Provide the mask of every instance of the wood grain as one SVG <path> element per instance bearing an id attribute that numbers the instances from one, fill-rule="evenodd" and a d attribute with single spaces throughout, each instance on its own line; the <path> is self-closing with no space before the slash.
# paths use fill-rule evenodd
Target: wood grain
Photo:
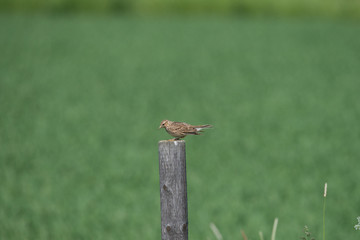
<path id="1" fill-rule="evenodd" d="M 188 240 L 188 221 L 187 198 L 186 164 L 186 160 L 185 141 L 159 141 L 159 162 L 160 184 L 161 217 L 161 222 L 162 240 Z"/>

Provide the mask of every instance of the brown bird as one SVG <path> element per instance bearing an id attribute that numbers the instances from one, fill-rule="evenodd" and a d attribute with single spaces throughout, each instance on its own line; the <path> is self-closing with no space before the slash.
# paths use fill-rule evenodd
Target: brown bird
<path id="1" fill-rule="evenodd" d="M 183 138 L 188 135 L 200 135 L 203 129 L 210 128 L 213 126 L 208 124 L 204 125 L 191 125 L 187 123 L 183 122 L 175 122 L 168 120 L 163 120 L 160 125 L 159 129 L 161 128 L 165 128 L 165 130 L 172 136 L 176 138 L 170 140 L 174 141 Z"/>

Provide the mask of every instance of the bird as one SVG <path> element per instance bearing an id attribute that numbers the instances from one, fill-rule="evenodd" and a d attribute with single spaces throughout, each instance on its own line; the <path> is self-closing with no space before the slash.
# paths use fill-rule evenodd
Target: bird
<path id="1" fill-rule="evenodd" d="M 170 141 L 175 141 L 185 137 L 188 135 L 201 135 L 201 133 L 203 129 L 212 128 L 212 125 L 208 124 L 202 125 L 191 125 L 187 123 L 183 122 L 176 122 L 168 120 L 163 120 L 160 125 L 158 129 L 164 128 L 171 136 L 175 137 L 174 139 L 170 139 Z"/>

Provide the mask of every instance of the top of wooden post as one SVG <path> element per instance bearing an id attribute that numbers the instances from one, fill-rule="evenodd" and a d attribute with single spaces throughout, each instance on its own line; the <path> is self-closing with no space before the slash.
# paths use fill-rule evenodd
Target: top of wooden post
<path id="1" fill-rule="evenodd" d="M 175 140 L 177 141 L 169 140 L 161 140 L 160 139 L 159 144 L 164 143 L 174 143 L 176 145 L 178 143 L 185 143 L 185 140 Z"/>

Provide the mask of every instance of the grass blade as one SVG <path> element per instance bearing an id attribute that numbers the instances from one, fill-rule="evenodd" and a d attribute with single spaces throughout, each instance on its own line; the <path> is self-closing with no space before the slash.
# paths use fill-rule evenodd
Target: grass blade
<path id="1" fill-rule="evenodd" d="M 262 231 L 259 231 L 259 234 L 260 240 L 264 240 L 263 234 Z"/>
<path id="2" fill-rule="evenodd" d="M 248 240 L 248 239 L 244 231 L 242 230 L 241 229 L 241 233 L 244 240 Z"/>
<path id="3" fill-rule="evenodd" d="M 326 203 L 327 187 L 327 183 L 325 183 L 324 190 L 324 197 L 323 212 L 323 240 L 325 240 L 325 219 Z"/>
<path id="4" fill-rule="evenodd" d="M 275 218 L 272 231 L 271 240 L 275 240 L 275 238 L 278 222 L 278 218 Z"/>
<path id="5" fill-rule="evenodd" d="M 216 227 L 214 223 L 210 223 L 210 227 L 217 239 L 218 240 L 223 240 L 223 238 L 220 232 L 217 227 Z"/>

